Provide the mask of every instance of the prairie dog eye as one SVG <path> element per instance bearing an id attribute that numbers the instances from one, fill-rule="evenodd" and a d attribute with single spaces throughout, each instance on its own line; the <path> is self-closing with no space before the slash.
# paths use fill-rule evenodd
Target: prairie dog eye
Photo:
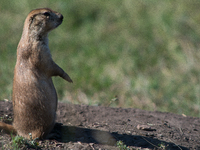
<path id="1" fill-rule="evenodd" d="M 50 14 L 49 12 L 46 12 L 42 14 L 48 18 L 49 18 Z"/>

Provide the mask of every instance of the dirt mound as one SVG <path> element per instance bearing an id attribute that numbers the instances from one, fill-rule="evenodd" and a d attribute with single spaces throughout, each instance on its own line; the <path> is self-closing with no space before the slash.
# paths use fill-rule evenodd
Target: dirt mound
<path id="1" fill-rule="evenodd" d="M 131 108 L 128 109 L 93 106 L 77 105 L 62 103 L 58 103 L 57 122 L 64 125 L 57 124 L 53 131 L 60 135 L 56 139 L 40 141 L 38 145 L 44 149 L 112 149 L 120 148 L 133 149 L 161 149 L 180 150 L 193 149 L 200 150 L 200 119 L 198 118 L 182 116 L 170 113 L 154 112 L 145 111 Z M 0 101 L 0 117 L 12 118 L 13 115 L 11 102 Z M 4 144 L 8 144 L 11 140 L 11 137 L 0 132 L 0 144 L 0 149 Z"/>

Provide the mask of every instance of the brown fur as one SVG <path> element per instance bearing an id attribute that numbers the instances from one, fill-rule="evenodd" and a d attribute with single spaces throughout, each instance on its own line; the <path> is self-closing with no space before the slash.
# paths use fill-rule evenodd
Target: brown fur
<path id="1" fill-rule="evenodd" d="M 17 134 L 17 132 L 12 125 L 7 124 L 3 122 L 0 122 L 0 129 L 4 129 L 2 130 L 9 134 Z"/>
<path id="2" fill-rule="evenodd" d="M 52 59 L 48 45 L 48 32 L 54 29 L 62 23 L 63 17 L 61 14 L 47 8 L 41 9 L 36 9 L 30 12 L 25 21 L 22 36 L 17 49 L 17 60 L 14 73 L 13 90 L 12 98 L 13 102 L 14 118 L 13 126 L 0 123 L 0 130 L 3 125 L 3 129 L 8 130 L 11 132 L 16 130 L 18 135 L 29 138 L 29 133 L 31 133 L 33 138 L 46 138 L 53 128 L 55 124 L 56 113 L 57 105 L 57 95 L 51 77 L 54 76 L 59 76 L 69 82 L 73 82 L 68 75 L 68 74 L 63 71 Z"/>

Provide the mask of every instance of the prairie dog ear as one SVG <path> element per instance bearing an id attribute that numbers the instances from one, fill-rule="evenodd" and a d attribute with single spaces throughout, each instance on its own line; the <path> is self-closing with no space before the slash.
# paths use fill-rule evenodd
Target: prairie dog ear
<path id="1" fill-rule="evenodd" d="M 35 17 L 35 15 L 33 16 L 31 16 L 29 20 L 29 22 L 31 25 Z"/>
<path id="2" fill-rule="evenodd" d="M 38 19 L 40 18 L 36 16 L 39 16 L 36 14 L 32 16 L 31 16 L 29 20 L 29 25 L 31 26 L 34 22 L 34 25 L 37 25 L 40 21 L 42 19 Z"/>

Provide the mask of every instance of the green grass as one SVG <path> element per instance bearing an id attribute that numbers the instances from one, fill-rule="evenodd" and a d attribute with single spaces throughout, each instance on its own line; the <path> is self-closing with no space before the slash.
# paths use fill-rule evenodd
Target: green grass
<path id="1" fill-rule="evenodd" d="M 64 18 L 63 24 L 49 34 L 49 40 L 51 52 L 54 60 L 59 65 L 70 75 L 74 82 L 73 84 L 69 84 L 59 77 L 53 78 L 58 94 L 59 100 L 79 104 L 81 103 L 93 105 L 99 105 L 117 107 L 130 107 L 150 110 L 165 111 L 192 116 L 200 116 L 200 35 L 200 2 L 197 0 L 190 1 L 172 0 L 165 1 L 151 0 L 143 0 L 139 1 L 133 0 L 122 0 L 99 1 L 95 0 L 63 1 L 44 0 L 44 1 L 9 0 L 0 2 L 0 18 L 1 22 L 0 27 L 0 88 L 1 90 L 0 99 L 11 99 L 13 71 L 16 59 L 16 50 L 21 34 L 24 20 L 31 9 L 42 7 L 49 7 L 63 14 Z M 119 101 L 110 102 L 115 96 Z"/>
<path id="2" fill-rule="evenodd" d="M 124 141 L 117 141 L 117 146 L 119 149 L 120 150 L 130 150 L 130 148 L 126 146 L 123 142 Z"/>

